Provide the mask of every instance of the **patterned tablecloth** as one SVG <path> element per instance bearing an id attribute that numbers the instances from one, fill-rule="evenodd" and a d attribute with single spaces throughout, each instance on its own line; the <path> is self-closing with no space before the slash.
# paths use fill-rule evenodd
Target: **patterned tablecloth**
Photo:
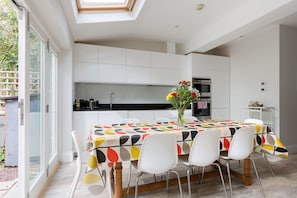
<path id="1" fill-rule="evenodd" d="M 177 136 L 177 147 L 179 155 L 188 154 L 190 150 L 191 144 L 196 135 L 215 128 L 221 131 L 220 149 L 223 151 L 228 149 L 233 136 L 239 128 L 254 127 L 255 131 L 255 139 L 254 144 L 257 151 L 262 150 L 273 155 L 279 156 L 284 158 L 288 158 L 288 152 L 286 148 L 282 143 L 270 130 L 267 126 L 234 121 L 214 120 L 205 120 L 196 122 L 189 123 L 185 126 L 181 127 L 177 126 L 175 122 L 153 123 L 141 122 L 143 123 L 128 123 L 107 125 L 103 124 L 95 124 L 91 128 L 88 140 L 88 150 L 90 154 L 88 162 L 88 166 L 86 174 L 84 176 L 84 182 L 88 187 L 91 192 L 98 188 L 99 183 L 102 183 L 102 173 L 105 172 L 105 181 L 108 185 L 107 186 L 109 197 L 112 197 L 112 193 L 111 178 L 109 173 L 114 164 L 117 162 L 137 160 L 139 156 L 142 143 L 146 136 L 156 133 L 175 133 Z M 121 184 L 119 187 L 114 187 L 121 189 Z M 101 171 L 95 171 L 101 169 Z"/>
<path id="2" fill-rule="evenodd" d="M 90 154 L 89 163 L 90 168 L 102 163 L 112 163 L 124 161 L 137 160 L 138 158 L 143 140 L 148 135 L 156 133 L 175 133 L 177 136 L 177 146 L 179 155 L 188 154 L 193 140 L 198 133 L 201 133 L 213 128 L 218 128 L 221 132 L 221 139 L 220 146 L 221 150 L 228 150 L 232 137 L 238 129 L 248 127 L 255 127 L 255 148 L 261 146 L 260 148 L 273 155 L 279 156 L 284 158 L 288 157 L 288 152 L 286 148 L 282 143 L 270 130 L 266 125 L 260 125 L 241 122 L 220 120 L 206 120 L 189 123 L 185 126 L 181 127 L 177 126 L 175 122 L 151 123 L 144 122 L 140 123 L 112 124 L 113 125 L 96 124 L 91 127 L 89 138 L 89 150 Z"/>

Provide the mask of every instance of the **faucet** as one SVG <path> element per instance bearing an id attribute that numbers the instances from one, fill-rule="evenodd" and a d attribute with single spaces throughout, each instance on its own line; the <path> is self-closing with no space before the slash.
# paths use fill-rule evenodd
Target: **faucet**
<path id="1" fill-rule="evenodd" d="M 116 93 L 113 92 L 111 93 L 110 94 L 110 110 L 112 110 L 112 101 L 113 95 Z"/>

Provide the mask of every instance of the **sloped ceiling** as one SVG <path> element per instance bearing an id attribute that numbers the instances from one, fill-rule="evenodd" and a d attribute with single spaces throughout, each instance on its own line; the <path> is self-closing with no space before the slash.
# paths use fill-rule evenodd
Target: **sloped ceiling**
<path id="1" fill-rule="evenodd" d="M 94 43 L 117 41 L 147 41 L 176 43 L 178 53 L 185 54 L 192 52 L 205 52 L 235 39 L 259 28 L 276 23 L 280 23 L 295 26 L 297 22 L 295 15 L 297 11 L 297 1 L 293 0 L 198 0 L 146 0 L 143 7 L 136 20 L 130 21 L 93 23 L 79 24 L 75 21 L 75 16 L 71 2 L 76 0 L 45 0 L 41 1 L 33 0 L 29 1 L 34 7 L 40 18 L 48 24 L 49 30 L 59 42 L 62 46 L 66 36 L 75 42 L 81 42 Z M 195 6 L 200 3 L 204 4 L 204 9 L 197 11 Z"/>

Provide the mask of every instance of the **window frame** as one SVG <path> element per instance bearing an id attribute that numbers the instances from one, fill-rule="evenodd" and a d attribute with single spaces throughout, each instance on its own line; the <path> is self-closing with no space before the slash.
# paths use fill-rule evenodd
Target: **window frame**
<path id="1" fill-rule="evenodd" d="M 76 0 L 77 9 L 79 13 L 89 13 L 108 12 L 116 12 L 120 11 L 127 12 L 131 12 L 133 9 L 135 5 L 137 0 L 125 0 L 125 2 L 123 4 L 119 3 L 109 3 L 111 4 L 105 3 L 92 3 L 84 4 L 80 1 L 82 0 Z"/>

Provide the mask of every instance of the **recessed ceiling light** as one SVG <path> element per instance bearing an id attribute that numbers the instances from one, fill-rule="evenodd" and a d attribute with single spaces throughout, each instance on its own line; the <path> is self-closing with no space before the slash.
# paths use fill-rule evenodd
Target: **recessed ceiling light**
<path id="1" fill-rule="evenodd" d="M 205 5 L 201 3 L 196 5 L 196 9 L 197 11 L 201 11 L 204 7 Z"/>

